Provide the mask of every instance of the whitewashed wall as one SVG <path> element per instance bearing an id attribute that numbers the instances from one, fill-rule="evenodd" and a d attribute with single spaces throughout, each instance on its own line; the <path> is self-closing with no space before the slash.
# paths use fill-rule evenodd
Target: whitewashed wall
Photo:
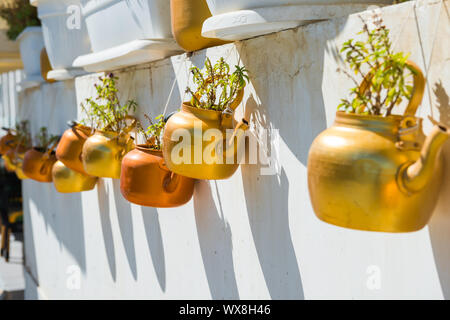
<path id="1" fill-rule="evenodd" d="M 26 252 L 28 269 L 26 297 L 61 299 L 69 298 L 235 299 L 311 299 L 398 298 L 439 299 L 450 297 L 450 142 L 445 147 L 447 170 L 440 200 L 430 225 L 419 232 L 407 234 L 388 234 L 353 231 L 332 226 L 319 221 L 312 211 L 307 190 L 306 169 L 308 151 L 314 137 L 332 123 L 339 99 L 347 94 L 353 83 L 335 69 L 343 64 L 337 53 L 338 47 L 362 28 L 358 16 L 352 16 L 197 52 L 189 61 L 199 66 L 207 55 L 213 59 L 223 56 L 234 65 L 239 59 L 251 73 L 251 83 L 236 118 L 245 113 L 258 128 L 279 128 L 280 141 L 277 162 L 281 169 L 278 175 L 260 176 L 260 165 L 244 165 L 231 179 L 224 181 L 197 181 L 193 200 L 183 207 L 171 209 L 144 208 L 125 202 L 120 193 L 118 180 L 101 179 L 95 190 L 81 194 L 59 195 L 52 185 L 24 181 Z M 425 118 L 430 112 L 429 100 L 433 103 L 433 115 L 450 126 L 449 38 L 448 1 L 418 1 L 419 6 L 414 12 L 412 3 L 385 8 L 382 15 L 396 42 L 396 49 L 411 52 L 411 59 L 421 65 L 428 73 L 431 96 L 426 95 L 419 113 Z M 63 133 L 67 120 L 82 116 L 75 105 L 92 94 L 97 75 L 88 75 L 69 82 L 42 85 L 40 89 L 28 90 L 21 95 L 20 112 L 32 119 L 34 131 L 45 124 L 55 133 Z M 136 98 L 140 106 L 139 114 L 158 115 L 163 109 L 175 74 L 184 60 L 183 55 L 118 72 L 122 98 Z M 169 110 L 178 109 L 185 88 L 188 62 L 181 70 Z M 372 288 L 371 280 L 379 274 L 380 288 Z M 76 288 L 77 269 L 80 276 L 80 288 Z"/>

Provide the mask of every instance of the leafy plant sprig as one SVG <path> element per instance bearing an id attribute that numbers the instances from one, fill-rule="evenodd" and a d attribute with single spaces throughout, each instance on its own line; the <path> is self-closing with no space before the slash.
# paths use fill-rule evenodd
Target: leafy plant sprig
<path id="1" fill-rule="evenodd" d="M 29 123 L 26 119 L 25 121 L 17 122 L 15 126 L 14 135 L 14 141 L 16 144 L 24 147 L 27 148 L 31 147 L 32 143 L 31 135 L 30 132 L 29 127 Z"/>
<path id="2" fill-rule="evenodd" d="M 41 127 L 38 133 L 35 137 L 35 141 L 37 141 L 37 147 L 45 151 L 47 151 L 52 144 L 53 144 L 59 140 L 59 136 L 49 134 L 47 128 L 45 127 Z"/>
<path id="3" fill-rule="evenodd" d="M 341 51 L 345 56 L 345 60 L 348 64 L 350 68 L 359 79 L 347 72 L 345 73 L 351 77 L 357 86 L 351 89 L 351 99 L 342 99 L 338 107 L 339 110 L 354 113 L 388 116 L 392 113 L 394 107 L 398 105 L 405 99 L 410 99 L 412 94 L 413 88 L 406 79 L 416 72 L 406 64 L 409 55 L 402 52 L 393 52 L 392 48 L 392 44 L 389 38 L 389 30 L 382 23 L 381 18 L 375 29 L 370 31 L 367 23 L 363 20 L 363 30 L 357 34 L 364 34 L 367 39 L 364 41 L 359 41 L 351 39 L 344 43 Z M 359 88 L 359 83 L 364 79 L 368 80 L 368 88 L 365 92 L 361 92 Z"/>
<path id="4" fill-rule="evenodd" d="M 208 57 L 205 61 L 204 69 L 202 70 L 195 66 L 190 69 L 196 87 L 195 91 L 188 87 L 185 92 L 191 95 L 190 104 L 194 107 L 219 111 L 222 111 L 231 105 L 238 95 L 241 89 L 243 89 L 249 81 L 248 72 L 244 67 L 235 66 L 235 71 L 230 74 L 230 68 L 223 58 L 219 59 L 213 67 L 212 63 Z"/>
<path id="5" fill-rule="evenodd" d="M 154 122 L 148 115 L 144 115 L 150 124 L 145 130 L 139 122 L 138 125 L 138 131 L 143 134 L 146 140 L 147 145 L 151 148 L 155 150 L 161 150 L 161 135 L 165 125 L 165 118 L 163 114 L 155 117 Z"/>
<path id="6" fill-rule="evenodd" d="M 87 98 L 81 106 L 88 118 L 88 121 L 82 121 L 82 124 L 89 125 L 85 122 L 89 122 L 92 127 L 99 130 L 106 130 L 113 131 L 120 134 L 127 126 L 127 117 L 131 112 L 135 112 L 138 103 L 134 100 L 128 100 L 125 104 L 121 104 L 117 94 L 118 90 L 116 84 L 118 77 L 116 77 L 111 73 L 104 76 L 100 77 L 99 76 L 100 84 L 95 84 L 97 95 L 95 98 Z"/>
<path id="7" fill-rule="evenodd" d="M 15 40 L 18 36 L 26 27 L 31 26 L 40 26 L 40 20 L 38 19 L 36 7 L 30 5 L 30 0 L 8 0 L 6 1 L 1 1 L 0 6 L 0 17 L 4 19 L 8 23 L 7 37 L 11 40 Z"/>

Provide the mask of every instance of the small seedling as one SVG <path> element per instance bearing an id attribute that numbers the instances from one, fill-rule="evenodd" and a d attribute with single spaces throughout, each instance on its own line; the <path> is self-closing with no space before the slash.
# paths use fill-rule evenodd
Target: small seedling
<path id="1" fill-rule="evenodd" d="M 351 77 L 357 86 L 351 89 L 351 99 L 342 99 L 342 103 L 338 106 L 338 110 L 353 113 L 387 116 L 391 115 L 394 107 L 398 105 L 405 99 L 410 99 L 412 94 L 413 88 L 406 79 L 416 72 L 406 64 L 409 55 L 402 52 L 394 52 L 392 48 L 392 44 L 389 38 L 389 29 L 382 25 L 381 19 L 374 30 L 370 30 L 367 23 L 363 20 L 363 30 L 357 34 L 364 34 L 366 38 L 365 42 L 351 39 L 344 43 L 341 51 L 345 56 L 345 60 L 355 75 L 346 72 L 347 75 Z M 370 79 L 367 92 L 360 92 L 359 87 L 359 83 L 364 79 Z"/>
<path id="2" fill-rule="evenodd" d="M 165 124 L 165 120 L 164 115 L 160 114 L 162 115 L 156 116 L 153 122 L 149 116 L 145 115 L 146 119 L 149 121 L 150 125 L 145 130 L 139 122 L 138 124 L 138 131 L 143 134 L 146 140 L 146 144 L 152 149 L 157 150 L 161 150 L 161 137 Z"/>
<path id="3" fill-rule="evenodd" d="M 87 121 L 82 121 L 83 124 L 88 125 L 96 129 L 101 130 L 113 131 L 120 134 L 127 126 L 127 116 L 136 110 L 137 104 L 135 100 L 130 100 L 126 103 L 122 105 L 120 102 L 117 94 L 118 90 L 116 85 L 117 77 L 116 77 L 111 73 L 99 78 L 101 84 L 95 84 L 97 95 L 95 98 L 88 98 L 80 105 L 87 116 Z"/>
<path id="4" fill-rule="evenodd" d="M 249 80 L 248 71 L 243 67 L 235 66 L 235 71 L 230 74 L 230 68 L 223 58 L 220 58 L 218 62 L 213 66 L 209 58 L 206 58 L 204 70 L 201 70 L 195 66 L 190 69 L 196 87 L 195 91 L 188 87 L 185 92 L 190 94 L 191 98 L 190 102 L 191 106 L 199 108 L 219 111 L 223 111 L 232 104 L 237 97 L 239 93 L 246 85 Z"/>

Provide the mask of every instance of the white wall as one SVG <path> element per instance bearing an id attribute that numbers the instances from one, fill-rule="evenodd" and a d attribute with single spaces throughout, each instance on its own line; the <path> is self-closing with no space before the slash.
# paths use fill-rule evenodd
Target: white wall
<path id="1" fill-rule="evenodd" d="M 279 175 L 261 176 L 259 165 L 244 165 L 231 179 L 223 181 L 197 181 L 193 200 L 183 207 L 171 209 L 144 208 L 125 202 L 120 193 L 118 180 L 101 179 L 95 190 L 81 194 L 59 195 L 52 185 L 24 181 L 26 252 L 27 263 L 32 275 L 39 283 L 39 288 L 27 277 L 27 298 L 81 298 L 219 299 L 226 298 L 256 299 L 273 298 L 302 299 L 408 298 L 431 299 L 450 298 L 450 210 L 450 142 L 445 147 L 447 169 L 440 200 L 429 227 L 411 234 L 388 234 L 353 231 L 319 222 L 312 211 L 307 190 L 306 169 L 308 151 L 314 137 L 332 123 L 339 99 L 345 96 L 353 83 L 335 69 L 343 63 L 336 53 L 341 44 L 362 28 L 358 16 L 320 23 L 198 52 L 189 60 L 199 66 L 207 55 L 213 59 L 223 56 L 233 65 L 240 59 L 251 74 L 251 83 L 236 118 L 245 113 L 257 128 L 279 128 L 280 140 L 277 162 L 281 167 Z M 426 70 L 432 53 L 432 62 L 428 72 L 434 116 L 450 126 L 449 83 L 449 25 L 445 11 L 449 12 L 449 2 L 431 1 L 422 1 L 414 14 L 412 3 L 385 8 L 382 15 L 396 42 L 396 49 L 411 52 L 411 58 Z M 21 95 L 20 111 L 33 121 L 33 130 L 46 123 L 54 133 L 63 133 L 65 121 L 77 117 L 76 104 L 92 94 L 97 75 L 88 75 L 72 81 L 43 85 L 40 89 L 28 90 Z M 146 112 L 153 117 L 162 111 L 178 66 L 185 59 L 183 55 L 119 72 L 121 98 L 135 98 L 140 105 L 139 116 Z M 186 85 L 187 67 L 183 66 L 178 78 L 178 86 L 169 106 L 170 112 L 178 109 Z M 371 291 L 367 285 L 372 270 L 380 271 L 381 287 Z M 78 290 L 70 290 L 70 284 L 78 266 L 82 284 Z M 427 93 L 419 114 L 425 117 L 431 112 Z"/>
<path id="2" fill-rule="evenodd" d="M 21 70 L 0 73 L 0 127 L 14 127 L 16 119 L 20 117 L 15 113 L 18 106 L 17 86 L 23 77 L 23 71 Z"/>

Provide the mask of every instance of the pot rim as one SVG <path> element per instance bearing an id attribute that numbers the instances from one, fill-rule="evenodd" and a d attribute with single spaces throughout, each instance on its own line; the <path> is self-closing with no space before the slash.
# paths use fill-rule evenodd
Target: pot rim
<path id="1" fill-rule="evenodd" d="M 348 113 L 343 111 L 337 111 L 336 114 L 335 123 L 359 126 L 363 126 L 367 127 L 370 122 L 374 125 L 379 125 L 391 127 L 398 127 L 403 120 L 407 118 L 412 118 L 416 120 L 421 125 L 424 118 L 413 116 L 415 117 L 394 114 L 388 116 L 368 115 L 352 113 Z"/>
<path id="2" fill-rule="evenodd" d="M 69 130 L 76 132 L 76 131 L 80 131 L 85 134 L 89 136 L 91 136 L 93 131 L 95 133 L 96 130 L 94 128 L 87 126 L 84 125 L 79 123 L 76 123 L 75 125 L 68 129 Z"/>
<path id="3" fill-rule="evenodd" d="M 162 150 L 158 150 L 151 147 L 150 145 L 146 144 L 139 144 L 134 148 L 140 151 L 154 155 L 159 157 L 163 157 Z"/>
<path id="4" fill-rule="evenodd" d="M 126 133 L 122 132 L 118 133 L 115 131 L 110 130 L 106 130 L 94 129 L 94 133 L 93 135 L 97 134 L 108 137 L 109 138 L 115 138 L 121 135 L 129 136 L 134 139 L 129 133 Z"/>
<path id="5" fill-rule="evenodd" d="M 215 120 L 219 120 L 223 112 L 221 111 L 211 110 L 207 109 L 203 109 L 191 106 L 189 102 L 183 102 L 182 105 L 182 111 L 184 111 L 192 114 L 196 116 L 200 115 L 203 117 Z"/>

